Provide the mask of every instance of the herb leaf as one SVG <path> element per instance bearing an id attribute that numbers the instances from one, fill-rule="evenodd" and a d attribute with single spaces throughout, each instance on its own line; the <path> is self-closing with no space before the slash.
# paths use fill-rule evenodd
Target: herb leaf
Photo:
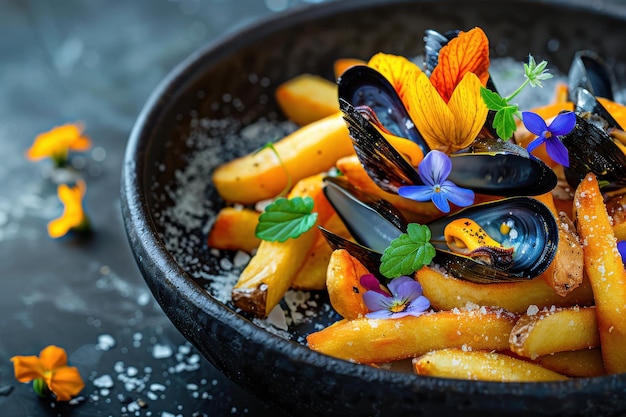
<path id="1" fill-rule="evenodd" d="M 430 242 L 431 232 L 427 226 L 413 223 L 408 224 L 407 233 L 402 234 L 397 238 L 391 241 L 390 246 L 384 252 L 382 256 L 380 270 L 381 274 L 388 278 L 394 278 L 399 276 L 412 274 L 425 265 L 429 265 L 435 254 L 435 250 L 433 246 Z"/>
<path id="2" fill-rule="evenodd" d="M 518 112 L 518 106 L 514 104 L 510 104 L 507 99 L 502 97 L 496 92 L 494 92 L 484 87 L 481 87 L 481 97 L 489 109 L 496 112 L 492 125 L 500 138 L 507 139 L 512 136 L 516 129 L 515 117 Z"/>
<path id="3" fill-rule="evenodd" d="M 294 197 L 290 199 L 282 197 L 277 199 L 272 203 L 266 207 L 264 212 L 259 217 L 259 221 L 255 231 L 255 235 L 262 240 L 283 242 L 290 238 L 296 238 L 313 227 L 317 219 L 317 212 L 312 212 L 314 205 L 314 199 L 308 196 L 303 197 Z"/>

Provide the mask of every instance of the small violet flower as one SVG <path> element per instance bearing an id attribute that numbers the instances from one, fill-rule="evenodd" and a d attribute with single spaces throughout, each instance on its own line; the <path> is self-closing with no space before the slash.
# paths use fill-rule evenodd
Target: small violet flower
<path id="1" fill-rule="evenodd" d="M 617 248 L 622 258 L 623 263 L 626 265 L 626 241 L 618 241 L 617 246 Z"/>
<path id="2" fill-rule="evenodd" d="M 405 317 L 409 315 L 418 316 L 424 313 L 430 306 L 430 301 L 422 295 L 422 288 L 419 282 L 408 276 L 402 276 L 394 279 L 389 282 L 388 287 L 389 292 L 385 291 L 380 285 L 377 279 L 371 274 L 367 274 L 362 276 L 360 281 L 363 286 L 369 290 L 363 294 L 363 299 L 367 307 L 371 311 L 365 317 L 374 319 L 397 318 Z"/>
<path id="3" fill-rule="evenodd" d="M 403 197 L 423 202 L 432 200 L 435 205 L 441 212 L 448 213 L 450 209 L 449 201 L 461 207 L 470 206 L 474 201 L 474 191 L 459 187 L 451 181 L 447 180 L 452 168 L 452 164 L 449 157 L 441 151 L 434 150 L 427 153 L 418 168 L 418 173 L 425 185 L 414 185 L 399 187 L 398 194 Z"/>
<path id="4" fill-rule="evenodd" d="M 567 148 L 563 144 L 558 137 L 569 133 L 574 129 L 576 122 L 576 117 L 574 112 L 565 112 L 561 113 L 547 126 L 545 121 L 538 114 L 531 112 L 522 112 L 522 120 L 526 128 L 532 133 L 539 136 L 528 144 L 527 149 L 529 153 L 543 143 L 546 145 L 546 151 L 552 160 L 566 167 L 569 167 L 569 157 Z"/>

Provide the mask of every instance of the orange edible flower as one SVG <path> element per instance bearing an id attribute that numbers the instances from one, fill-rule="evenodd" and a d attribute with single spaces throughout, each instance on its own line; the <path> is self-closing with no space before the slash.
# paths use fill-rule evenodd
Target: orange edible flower
<path id="1" fill-rule="evenodd" d="M 86 189 L 86 185 L 83 180 L 79 180 L 74 188 L 64 184 L 59 185 L 57 190 L 58 196 L 64 205 L 64 211 L 61 217 L 51 221 L 48 225 L 48 233 L 50 237 L 57 238 L 65 235 L 71 230 L 87 230 L 89 226 L 89 222 L 82 206 L 82 202 Z"/>
<path id="2" fill-rule="evenodd" d="M 426 75 L 422 73 L 412 81 L 411 86 L 412 92 L 409 96 L 409 113 L 417 128 L 431 149 L 451 153 L 469 146 L 477 136 L 484 124 L 488 113 L 488 109 L 480 95 L 481 82 L 475 74 L 468 71 L 455 89 L 447 104 L 441 97 Z"/>
<path id="3" fill-rule="evenodd" d="M 27 151 L 26 156 L 29 160 L 34 161 L 49 157 L 54 161 L 56 166 L 63 166 L 67 161 L 69 151 L 87 151 L 91 146 L 91 142 L 89 138 L 82 135 L 83 127 L 79 122 L 75 124 L 68 124 L 56 127 L 47 132 L 38 135 L 33 144 Z"/>
<path id="4" fill-rule="evenodd" d="M 62 348 L 52 345 L 43 349 L 40 353 L 39 357 L 35 356 L 15 356 L 10 359 L 14 365 L 15 378 L 22 383 L 39 380 L 45 382 L 46 387 L 56 396 L 57 401 L 68 401 L 73 397 L 79 394 L 85 385 L 76 367 L 67 366 L 67 354 Z M 37 392 L 41 395 L 43 392 Z"/>
<path id="5" fill-rule="evenodd" d="M 467 32 L 462 32 L 441 49 L 439 55 L 438 64 L 434 69 L 431 75 L 430 80 L 445 102 L 449 101 L 456 87 L 468 72 L 474 73 L 479 79 L 482 85 L 485 86 L 489 78 L 489 43 L 486 35 L 481 28 L 475 28 Z"/>

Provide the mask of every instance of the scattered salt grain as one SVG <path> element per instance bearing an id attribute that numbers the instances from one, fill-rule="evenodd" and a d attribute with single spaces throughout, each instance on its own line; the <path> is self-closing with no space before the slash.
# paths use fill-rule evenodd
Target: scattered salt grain
<path id="1" fill-rule="evenodd" d="M 532 316 L 536 315 L 539 311 L 539 310 L 538 306 L 534 305 L 529 305 L 526 313 L 528 316 Z"/>
<path id="2" fill-rule="evenodd" d="M 109 388 L 113 387 L 114 383 L 113 379 L 110 375 L 106 374 L 105 374 L 93 380 L 93 385 L 99 388 Z"/>
<path id="3" fill-rule="evenodd" d="M 98 336 L 98 344 L 97 342 L 96 348 L 103 351 L 107 351 L 114 347 L 116 343 L 115 339 L 110 335 L 106 334 L 103 334 Z"/>
<path id="4" fill-rule="evenodd" d="M 168 345 L 158 344 L 154 344 L 152 352 L 153 358 L 158 359 L 163 359 L 171 357 L 174 353 L 172 347 Z"/>

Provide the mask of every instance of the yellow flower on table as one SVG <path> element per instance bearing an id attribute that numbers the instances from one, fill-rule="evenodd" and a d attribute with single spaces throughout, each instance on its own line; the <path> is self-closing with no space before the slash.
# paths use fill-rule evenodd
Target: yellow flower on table
<path id="1" fill-rule="evenodd" d="M 39 134 L 32 145 L 27 151 L 26 155 L 29 160 L 36 161 L 45 158 L 51 158 L 57 167 L 65 165 L 70 151 L 86 151 L 91 147 L 91 143 L 90 139 L 82 134 L 83 130 L 83 126 L 79 123 L 69 124 L 56 127 L 47 132 Z"/>
<path id="2" fill-rule="evenodd" d="M 89 229 L 89 221 L 83 209 L 82 202 L 86 189 L 86 185 L 83 180 L 79 180 L 74 187 L 63 184 L 59 185 L 57 191 L 59 198 L 64 205 L 64 210 L 62 216 L 51 221 L 48 225 L 48 233 L 50 237 L 57 238 L 65 235 L 71 230 L 84 231 Z"/>
<path id="3" fill-rule="evenodd" d="M 46 389 L 53 393 L 58 401 L 67 401 L 79 394 L 84 387 L 84 383 L 76 367 L 67 366 L 68 361 L 66 353 L 62 348 L 52 345 L 45 347 L 41 352 L 39 356 L 15 356 L 10 359 L 14 365 L 15 378 L 20 382 L 24 383 L 34 381 L 34 387 L 36 392 L 42 396 L 46 393 Z"/>

